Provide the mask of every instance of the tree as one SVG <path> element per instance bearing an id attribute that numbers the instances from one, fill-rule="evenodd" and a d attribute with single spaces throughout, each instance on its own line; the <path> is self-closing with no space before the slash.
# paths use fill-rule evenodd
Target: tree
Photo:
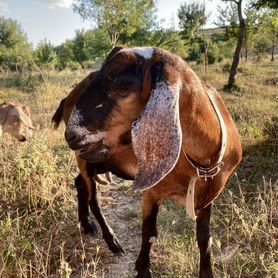
<path id="1" fill-rule="evenodd" d="M 245 62 L 247 62 L 248 58 L 248 54 L 250 50 L 251 49 L 252 49 L 255 43 L 255 38 L 258 32 L 259 33 L 260 33 L 259 16 L 257 9 L 251 8 L 246 11 L 246 28 L 243 45 L 244 45 L 245 55 Z"/>
<path id="2" fill-rule="evenodd" d="M 179 25 L 181 29 L 181 33 L 184 38 L 185 39 L 190 40 L 195 38 L 196 34 L 200 29 L 206 22 L 207 21 L 207 17 L 205 13 L 205 6 L 202 4 L 195 3 L 187 4 L 186 3 L 181 5 L 178 11 Z"/>
<path id="3" fill-rule="evenodd" d="M 237 38 L 238 36 L 238 26 L 239 24 L 238 19 L 238 15 L 237 6 L 232 2 L 230 2 L 223 6 L 223 5 L 217 7 L 218 15 L 217 19 L 214 23 L 221 28 L 225 28 L 225 40 L 232 40 Z"/>
<path id="4" fill-rule="evenodd" d="M 8 68 L 12 70 L 18 70 L 20 71 L 29 66 L 32 62 L 32 45 L 28 42 L 26 34 L 23 31 L 20 25 L 17 21 L 11 19 L 7 19 L 3 17 L 0 17 L 0 66 Z"/>
<path id="5" fill-rule="evenodd" d="M 246 25 L 245 20 L 243 16 L 242 4 L 242 0 L 223 0 L 221 1 L 228 2 L 232 2 L 236 4 L 239 22 L 238 35 L 237 43 L 233 59 L 229 76 L 228 83 L 225 87 L 225 89 L 229 90 L 229 91 L 233 89 L 235 86 L 236 79 L 238 67 L 239 64 L 241 51 L 245 34 Z"/>
<path id="6" fill-rule="evenodd" d="M 57 62 L 57 56 L 54 47 L 50 42 L 45 39 L 39 43 L 34 53 L 35 57 L 35 61 L 38 66 L 40 66 L 48 68 L 54 68 Z"/>
<path id="7" fill-rule="evenodd" d="M 267 53 L 270 48 L 270 41 L 265 34 L 261 33 L 262 34 L 257 34 L 254 39 L 254 53 L 256 56 L 257 57 L 257 61 L 261 61 L 260 60 L 263 55 Z"/>
<path id="8" fill-rule="evenodd" d="M 163 49 L 168 50 L 184 58 L 188 55 L 187 51 L 187 47 L 185 46 L 185 42 L 181 37 L 178 32 L 171 29 L 166 29 L 160 28 L 153 31 L 152 31 L 149 42 L 149 45 L 154 45 L 158 47 L 165 48 Z"/>
<path id="9" fill-rule="evenodd" d="M 190 50 L 189 54 L 189 58 L 196 60 L 200 59 L 201 53 L 204 53 L 204 60 L 205 68 L 207 71 L 208 61 L 208 56 L 209 40 L 205 34 L 203 28 L 208 18 L 205 11 L 205 5 L 197 3 L 198 2 L 194 2 L 189 4 L 182 4 L 178 11 L 179 24 L 181 29 L 181 33 L 184 39 L 186 40 Z"/>
<path id="10" fill-rule="evenodd" d="M 72 67 L 75 59 L 74 60 L 73 46 L 74 44 L 72 40 L 66 40 L 64 43 L 59 46 L 55 47 L 55 51 L 57 55 L 57 68 L 61 70 L 66 68 L 69 67 L 73 69 Z"/>
<path id="11" fill-rule="evenodd" d="M 253 1 L 252 2 L 252 6 L 258 9 L 263 8 L 265 8 L 278 9 L 278 1 L 276 0 L 255 0 Z"/>
<path id="12" fill-rule="evenodd" d="M 152 23 L 153 16 L 154 2 L 151 0 L 74 0 L 74 11 L 78 13 L 85 20 L 92 20 L 96 24 L 98 28 L 109 35 L 111 48 L 115 46 L 121 36 L 134 34 L 137 30 L 145 27 L 150 28 Z"/>
<path id="13" fill-rule="evenodd" d="M 263 28 L 266 32 L 271 42 L 271 60 L 273 63 L 274 59 L 274 56 L 275 46 L 277 42 L 278 34 L 278 10 L 274 10 L 266 9 L 263 14 L 261 18 L 261 23 Z"/>

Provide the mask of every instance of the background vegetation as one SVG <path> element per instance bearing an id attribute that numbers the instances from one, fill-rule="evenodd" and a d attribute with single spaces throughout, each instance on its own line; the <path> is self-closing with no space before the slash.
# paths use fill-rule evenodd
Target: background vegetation
<path id="1" fill-rule="evenodd" d="M 59 46 L 54 46 L 46 39 L 42 41 L 33 49 L 19 23 L 14 20 L 0 17 L 0 68 L 20 71 L 29 71 L 37 67 L 62 70 L 67 68 L 73 70 L 90 68 L 102 61 L 115 44 L 123 44 L 129 46 L 157 46 L 171 51 L 183 57 L 184 59 L 206 65 L 215 63 L 233 56 L 239 34 L 238 29 L 239 23 L 236 0 L 223 0 L 223 5 L 218 7 L 219 15 L 214 21 L 220 27 L 209 30 L 205 29 L 209 16 L 206 12 L 206 5 L 197 3 L 182 4 L 178 10 L 179 30 L 175 29 L 174 21 L 170 28 L 166 29 L 156 18 L 155 6 L 153 1 L 147 0 L 115 0 L 111 1 L 75 0 L 74 10 L 85 20 L 91 21 L 96 27 L 90 30 L 76 30 L 75 38 L 67 40 Z M 277 42 L 278 30 L 278 10 L 268 6 L 259 8 L 253 6 L 258 2 L 252 0 L 245 9 L 246 26 L 241 57 L 247 61 L 249 57 L 254 57 L 258 60 L 270 53 L 272 61 Z"/>
<path id="2" fill-rule="evenodd" d="M 218 19 L 220 28 L 209 30 L 204 29 L 205 15 L 202 6 L 180 6 L 180 32 L 172 28 L 166 30 L 152 17 L 155 6 L 148 6 L 150 19 L 147 26 L 137 26 L 128 33 L 115 28 L 113 35 L 103 28 L 100 22 L 96 29 L 87 31 L 77 30 L 74 39 L 68 40 L 59 46 L 54 46 L 47 40 L 42 41 L 34 50 L 19 24 L 11 19 L 0 18 L 0 101 L 15 100 L 30 106 L 36 130 L 32 141 L 21 144 L 6 134 L 0 140 L 0 277 L 100 277 L 112 275 L 116 277 L 131 277 L 140 246 L 140 195 L 132 190 L 129 182 L 115 179 L 119 186 L 108 185 L 99 187 L 104 212 L 127 252 L 123 258 L 114 257 L 108 250 L 100 235 L 96 238 L 83 235 L 77 224 L 76 192 L 73 183 L 77 170 L 74 157 L 64 142 L 63 127 L 54 132 L 50 124 L 50 120 L 61 99 L 90 71 L 99 67 L 101 61 L 110 50 L 113 44 L 111 39 L 116 34 L 117 42 L 131 46 L 150 45 L 159 46 L 179 54 L 190 63 L 201 79 L 212 84 L 221 93 L 236 123 L 242 138 L 244 153 L 243 161 L 237 171 L 232 177 L 224 192 L 215 202 L 212 223 L 213 244 L 212 248 L 215 277 L 275 277 L 277 273 L 277 135 L 277 55 L 271 51 L 277 42 L 277 11 L 266 7 L 257 11 L 250 6 L 246 18 L 247 27 L 238 70 L 237 87 L 232 93 L 223 90 L 228 78 L 237 37 L 238 24 L 234 7 L 229 5 Z M 199 255 L 196 241 L 194 224 L 186 215 L 185 210 L 171 202 L 165 202 L 159 213 L 159 236 L 152 253 L 154 277 L 197 277 Z M 182 27 L 182 19 L 191 17 L 197 10 L 199 17 L 197 23 Z M 263 5 L 265 1 L 256 1 L 257 5 Z M 207 51 L 207 66 L 205 59 L 205 47 Z M 127 24 L 122 22 L 121 29 Z"/>

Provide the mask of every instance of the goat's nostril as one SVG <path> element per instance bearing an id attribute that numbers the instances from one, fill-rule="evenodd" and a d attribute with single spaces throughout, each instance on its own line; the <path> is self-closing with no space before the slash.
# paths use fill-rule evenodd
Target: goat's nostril
<path id="1" fill-rule="evenodd" d="M 65 133 L 65 138 L 70 148 L 74 150 L 80 149 L 82 146 L 82 140 L 84 139 L 84 135 L 82 135 L 75 133 L 76 132 L 66 130 Z"/>
<path id="2" fill-rule="evenodd" d="M 25 136 L 21 136 L 18 140 L 21 142 L 25 142 L 27 140 Z"/>
<path id="3" fill-rule="evenodd" d="M 66 129 L 65 134 L 65 138 L 67 142 L 71 142 L 75 140 L 77 138 L 76 135 L 70 132 L 69 133 Z"/>

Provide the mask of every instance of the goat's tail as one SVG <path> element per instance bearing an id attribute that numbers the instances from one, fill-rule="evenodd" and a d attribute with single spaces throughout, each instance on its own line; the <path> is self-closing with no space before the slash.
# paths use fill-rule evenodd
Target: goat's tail
<path id="1" fill-rule="evenodd" d="M 62 121 L 64 109 L 64 106 L 66 98 L 62 99 L 60 103 L 58 108 L 54 114 L 51 120 L 52 124 L 53 122 L 54 129 L 57 129 L 58 128 L 61 121 Z"/>

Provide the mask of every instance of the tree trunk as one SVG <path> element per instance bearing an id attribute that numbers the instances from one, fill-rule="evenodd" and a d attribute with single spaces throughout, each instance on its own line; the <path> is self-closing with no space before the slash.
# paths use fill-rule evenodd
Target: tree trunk
<path id="1" fill-rule="evenodd" d="M 247 62 L 248 58 L 248 50 L 249 50 L 248 46 L 249 48 L 247 35 L 247 31 L 246 29 L 244 39 L 244 43 L 245 53 L 244 51 L 245 62 Z"/>
<path id="2" fill-rule="evenodd" d="M 229 91 L 230 90 L 235 87 L 235 83 L 236 79 L 237 71 L 239 63 L 241 50 L 243 42 L 245 31 L 245 19 L 243 18 L 242 11 L 242 0 L 237 0 L 239 1 L 235 1 L 237 5 L 239 20 L 239 35 L 237 44 L 233 59 L 233 60 L 230 72 L 228 83 L 226 87 Z"/>
<path id="3" fill-rule="evenodd" d="M 245 52 L 245 62 L 249 61 L 248 60 L 248 48 L 246 45 Z"/>
<path id="4" fill-rule="evenodd" d="M 206 41 L 204 44 L 204 54 L 205 62 L 204 60 L 205 64 L 205 72 L 207 72 L 208 64 L 208 44 Z"/>
<path id="5" fill-rule="evenodd" d="M 271 62 L 274 62 L 274 57 L 275 43 L 275 36 L 274 34 L 272 41 L 271 56 Z"/>

